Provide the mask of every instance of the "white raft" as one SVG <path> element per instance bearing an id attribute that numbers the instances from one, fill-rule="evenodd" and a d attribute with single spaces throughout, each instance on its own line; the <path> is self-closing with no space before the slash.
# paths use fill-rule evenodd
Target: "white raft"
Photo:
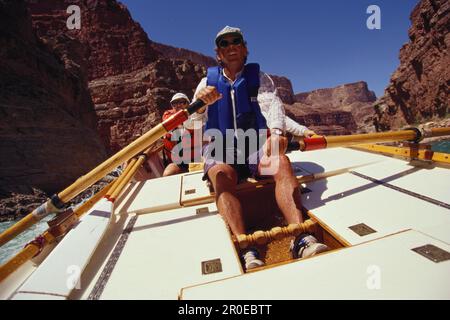
<path id="1" fill-rule="evenodd" d="M 270 265 L 250 273 L 244 272 L 228 228 L 218 213 L 208 188 L 198 172 L 131 183 L 114 205 L 111 216 L 94 213 L 108 212 L 106 199 L 99 203 L 66 236 L 44 260 L 26 264 L 0 284 L 0 298 L 5 299 L 348 299 L 450 299 L 450 169 L 419 160 L 414 163 L 377 154 L 345 148 L 336 148 L 310 152 L 293 152 L 289 154 L 296 175 L 314 174 L 349 168 L 348 172 L 304 185 L 308 191 L 302 194 L 303 204 L 311 218 L 319 223 L 321 229 L 339 248 L 308 259 L 291 261 Z M 73 284 L 74 270 L 79 270 L 80 282 L 73 289 L 69 284 Z"/>

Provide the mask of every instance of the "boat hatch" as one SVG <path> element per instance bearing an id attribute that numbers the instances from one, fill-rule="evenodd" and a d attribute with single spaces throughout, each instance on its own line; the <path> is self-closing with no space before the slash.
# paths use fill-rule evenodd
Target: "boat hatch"
<path id="1" fill-rule="evenodd" d="M 298 300 L 311 299 L 448 299 L 450 295 L 450 260 L 435 263 L 411 250 L 426 244 L 432 245 L 448 252 L 450 249 L 449 245 L 414 230 L 410 230 L 373 241 L 318 256 L 313 258 L 282 265 L 275 268 L 271 268 L 201 285 L 183 288 L 180 295 L 182 299 L 190 300 L 217 299 L 251 300 L 294 299 Z"/>

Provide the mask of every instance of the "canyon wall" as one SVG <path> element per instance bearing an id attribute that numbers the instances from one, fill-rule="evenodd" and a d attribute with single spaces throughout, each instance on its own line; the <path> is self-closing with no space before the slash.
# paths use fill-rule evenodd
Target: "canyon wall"
<path id="1" fill-rule="evenodd" d="M 35 36 L 25 2 L 14 0 L 0 0 L 0 7 L 0 184 L 0 214 L 16 215 L 27 213 L 44 199 L 46 195 L 58 191 L 67 186 L 106 158 L 106 151 L 96 132 L 97 118 L 84 75 L 80 67 L 68 57 L 61 59 L 49 45 Z"/>
<path id="2" fill-rule="evenodd" d="M 192 96 L 196 86 L 205 73 L 205 66 L 194 62 L 190 59 L 201 55 L 192 53 L 187 57 L 182 56 L 190 50 L 181 50 L 182 55 L 175 55 L 176 49 L 152 42 L 139 24 L 133 20 L 126 6 L 114 0 L 84 0 L 77 3 L 81 10 L 81 29 L 70 30 L 65 26 L 69 14 L 66 13 L 67 3 L 48 0 L 28 0 L 34 27 L 41 38 L 57 47 L 68 49 L 75 43 L 80 44 L 83 49 L 82 54 L 78 59 L 85 68 L 88 79 L 88 85 L 98 119 L 97 129 L 105 146 L 111 154 L 123 148 L 144 132 L 161 121 L 162 114 L 169 106 L 168 102 L 174 93 L 179 92 Z M 206 57 L 202 62 L 210 61 Z"/>
<path id="3" fill-rule="evenodd" d="M 379 131 L 396 129 L 406 125 L 413 125 L 450 116 L 449 115 L 450 56 L 448 51 L 450 44 L 450 2 L 445 0 L 421 0 L 411 13 L 410 18 L 412 24 L 408 32 L 410 41 L 401 48 L 399 56 L 400 60 L 400 66 L 393 74 L 383 96 L 374 105 L 376 111 L 375 124 Z"/>

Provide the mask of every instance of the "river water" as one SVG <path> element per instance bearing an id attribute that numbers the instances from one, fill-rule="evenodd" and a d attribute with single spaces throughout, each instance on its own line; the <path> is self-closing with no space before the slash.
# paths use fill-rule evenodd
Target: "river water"
<path id="1" fill-rule="evenodd" d="M 4 245 L 0 248 L 0 265 L 4 263 L 11 257 L 22 249 L 27 243 L 31 241 L 46 230 L 48 228 L 47 221 L 53 218 L 54 214 L 53 214 L 43 219 L 43 220 L 29 228 L 28 230 L 19 235 L 14 239 L 10 241 Z M 9 221 L 5 222 L 0 222 L 0 233 L 12 226 L 12 225 L 18 221 Z"/>

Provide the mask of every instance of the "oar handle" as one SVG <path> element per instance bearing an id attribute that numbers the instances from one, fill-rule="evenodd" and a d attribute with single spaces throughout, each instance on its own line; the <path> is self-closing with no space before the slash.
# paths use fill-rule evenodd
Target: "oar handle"
<path id="1" fill-rule="evenodd" d="M 187 109 L 187 113 L 188 111 L 189 115 L 191 115 L 197 111 L 205 105 L 205 102 L 199 99 L 190 104 Z"/>
<path id="2" fill-rule="evenodd" d="M 205 103 L 201 100 L 196 100 L 196 101 L 189 105 L 190 106 L 186 109 L 180 110 L 165 120 L 160 124 L 164 127 L 165 131 L 169 132 L 175 129 L 185 121 L 189 118 L 189 116 L 205 105 Z"/>

